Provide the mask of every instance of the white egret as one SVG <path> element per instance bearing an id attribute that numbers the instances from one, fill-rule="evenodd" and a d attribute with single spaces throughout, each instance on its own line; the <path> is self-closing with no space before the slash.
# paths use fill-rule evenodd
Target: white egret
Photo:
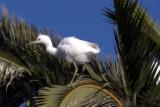
<path id="1" fill-rule="evenodd" d="M 86 62 L 90 62 L 90 55 L 95 54 L 95 55 L 99 53 L 100 51 L 100 50 L 97 44 L 81 40 L 77 38 L 73 37 L 67 37 L 61 40 L 57 47 L 58 48 L 54 47 L 53 48 L 52 42 L 49 36 L 44 34 L 39 34 L 36 40 L 32 42 L 31 42 L 28 44 L 40 43 L 44 44 L 46 47 L 46 51 L 55 56 L 59 58 L 65 59 L 67 61 L 74 64 L 75 68 L 74 76 L 73 77 L 70 83 L 71 85 L 74 80 L 78 70 L 77 65 L 81 64 L 85 64 Z"/>

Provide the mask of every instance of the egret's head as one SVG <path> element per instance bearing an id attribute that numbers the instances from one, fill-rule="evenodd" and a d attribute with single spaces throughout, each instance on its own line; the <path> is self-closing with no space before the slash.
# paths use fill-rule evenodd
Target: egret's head
<path id="1" fill-rule="evenodd" d="M 31 44 L 42 43 L 46 45 L 52 45 L 52 44 L 51 40 L 49 36 L 44 34 L 39 34 L 36 40 L 32 42 L 28 43 Z"/>

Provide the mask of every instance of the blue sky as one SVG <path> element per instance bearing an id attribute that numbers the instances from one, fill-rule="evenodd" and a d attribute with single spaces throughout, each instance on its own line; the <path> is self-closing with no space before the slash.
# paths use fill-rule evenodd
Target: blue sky
<path id="1" fill-rule="evenodd" d="M 8 9 L 11 14 L 15 14 L 20 17 L 21 17 L 31 24 L 35 25 L 36 26 L 41 29 L 45 28 L 49 28 L 59 33 L 62 37 L 69 36 L 75 36 L 81 39 L 90 41 L 95 42 L 99 44 L 102 50 L 102 54 L 108 55 L 109 54 L 113 54 L 114 52 L 114 43 L 112 25 L 108 24 L 106 19 L 102 14 L 102 9 L 105 7 L 112 8 L 112 0 L 4 0 L 3 2 L 4 4 Z M 147 8 L 149 12 L 156 21 L 160 21 L 160 12 L 157 10 L 160 9 L 160 0 L 143 0 L 143 4 L 148 7 Z"/>

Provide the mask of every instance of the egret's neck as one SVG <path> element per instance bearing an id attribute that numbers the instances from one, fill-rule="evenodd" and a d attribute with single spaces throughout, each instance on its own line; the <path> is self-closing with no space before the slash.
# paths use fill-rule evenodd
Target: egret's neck
<path id="1" fill-rule="evenodd" d="M 48 52 L 53 55 L 56 55 L 57 51 L 57 48 L 53 47 L 52 43 L 48 43 L 44 45 L 46 45 L 46 49 L 47 51 Z"/>

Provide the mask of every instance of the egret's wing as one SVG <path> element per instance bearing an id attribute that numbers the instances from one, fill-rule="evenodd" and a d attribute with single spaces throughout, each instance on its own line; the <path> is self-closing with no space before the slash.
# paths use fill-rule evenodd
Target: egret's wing
<path id="1" fill-rule="evenodd" d="M 60 55 L 63 55 L 63 57 L 72 57 L 77 55 L 83 52 L 75 46 L 69 44 L 65 44 L 63 45 L 59 45 L 57 48 L 59 52 Z"/>
<path id="2" fill-rule="evenodd" d="M 68 44 L 64 44 L 66 45 L 62 45 L 58 46 L 57 50 L 58 48 L 58 54 L 69 62 L 77 62 L 75 63 L 79 64 L 86 62 L 89 62 L 89 58 L 87 53 L 85 52 L 83 52 L 83 50 L 78 48 L 78 47 Z"/>
<path id="3" fill-rule="evenodd" d="M 60 42 L 59 45 L 62 45 L 71 44 L 69 45 L 74 44 L 77 42 L 77 38 L 73 37 L 65 37 L 67 38 L 63 38 Z"/>
<path id="4" fill-rule="evenodd" d="M 71 62 L 75 62 L 80 64 L 82 63 L 89 62 L 90 60 L 90 55 L 99 53 L 100 51 L 100 50 L 97 44 L 81 40 L 74 37 L 69 37 L 65 38 L 62 40 L 61 41 L 57 48 L 60 55 L 68 61 Z"/>
<path id="5" fill-rule="evenodd" d="M 83 50 L 88 53 L 89 52 L 96 54 L 100 52 L 100 50 L 99 46 L 95 43 L 90 42 L 81 40 L 80 41 L 79 39 L 80 43 L 82 50 Z"/>
<path id="6" fill-rule="evenodd" d="M 82 41 L 86 43 L 84 44 L 86 44 L 90 47 L 100 52 L 100 48 L 99 48 L 98 44 L 86 41 Z"/>
<path id="7" fill-rule="evenodd" d="M 77 52 L 80 53 L 91 52 L 95 53 L 95 54 L 100 52 L 99 46 L 97 44 L 82 40 L 79 39 L 74 37 L 66 37 L 68 38 L 64 38 L 60 43 L 60 45 L 70 45 L 70 48 L 71 46 L 73 50 L 77 53 Z"/>

